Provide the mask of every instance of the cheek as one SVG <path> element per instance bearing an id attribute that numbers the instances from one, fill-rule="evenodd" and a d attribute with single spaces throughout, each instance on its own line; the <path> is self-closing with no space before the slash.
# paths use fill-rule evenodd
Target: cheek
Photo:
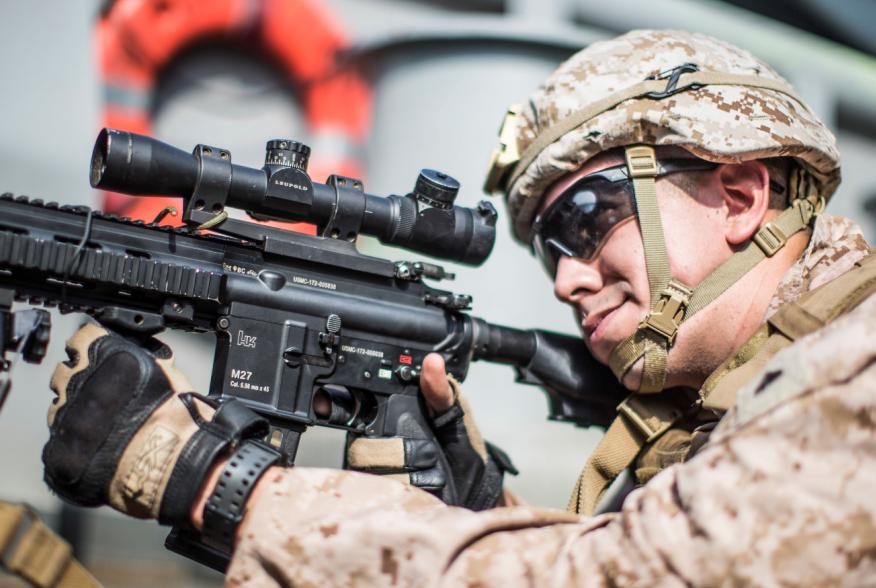
<path id="1" fill-rule="evenodd" d="M 612 232 L 599 254 L 599 264 L 606 286 L 620 284 L 629 298 L 634 302 L 648 304 L 650 296 L 642 239 L 639 230 L 638 222 L 634 220 L 619 226 Z"/>
<path id="2" fill-rule="evenodd" d="M 673 198 L 661 203 L 661 216 L 663 220 L 665 238 L 672 276 L 686 285 L 693 286 L 698 284 L 732 252 L 723 237 L 723 227 L 718 221 L 719 211 L 699 205 L 680 204 Z"/>

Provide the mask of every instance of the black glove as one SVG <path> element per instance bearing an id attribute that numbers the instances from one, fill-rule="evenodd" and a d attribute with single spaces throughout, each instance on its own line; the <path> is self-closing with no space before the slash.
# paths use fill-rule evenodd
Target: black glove
<path id="1" fill-rule="evenodd" d="M 494 507 L 499 503 L 503 493 L 503 476 L 506 471 L 516 475 L 517 471 L 506 454 L 496 447 L 483 441 L 475 424 L 469 415 L 467 404 L 460 395 L 458 382 L 449 377 L 454 394 L 454 403 L 448 411 L 431 419 L 431 425 L 438 443 L 426 440 L 416 440 L 399 437 L 385 438 L 373 438 L 348 434 L 345 468 L 388 476 L 424 489 L 440 496 L 448 478 L 455 489 L 455 498 L 450 504 L 476 510 L 483 510 Z M 449 472 L 444 472 L 438 456 L 443 452 Z"/>
<path id="2" fill-rule="evenodd" d="M 84 506 L 110 505 L 120 511 L 139 518 L 155 518 L 164 524 L 188 524 L 192 506 L 212 464 L 244 438 L 266 436 L 268 423 L 238 401 L 219 403 L 194 393 L 186 377 L 172 365 L 172 354 L 169 348 L 153 339 L 144 343 L 148 349 L 94 324 L 86 324 L 67 342 L 67 352 L 70 359 L 56 366 L 50 386 L 58 395 L 49 411 L 50 438 L 43 451 L 46 482 L 53 491 L 68 501 Z"/>
<path id="3" fill-rule="evenodd" d="M 497 447 L 483 440 L 478 429 L 470 415 L 470 410 L 466 401 L 458 392 L 458 385 L 454 385 L 455 401 L 448 411 L 432 419 L 432 427 L 447 459 L 461 506 L 474 510 L 483 510 L 495 507 L 499 502 L 503 493 L 503 476 L 506 471 L 514 475 L 518 473 L 506 453 Z"/>

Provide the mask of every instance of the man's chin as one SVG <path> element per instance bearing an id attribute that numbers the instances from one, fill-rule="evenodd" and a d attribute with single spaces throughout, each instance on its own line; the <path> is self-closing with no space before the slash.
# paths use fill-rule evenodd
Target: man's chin
<path id="1" fill-rule="evenodd" d="M 608 366 L 610 357 L 612 352 L 618 343 L 602 340 L 593 345 L 585 335 L 584 337 L 585 343 L 591 354 L 596 360 L 605 365 Z"/>
<path id="2" fill-rule="evenodd" d="M 609 360 L 613 351 L 621 341 L 614 341 L 602 340 L 593 345 L 586 335 L 582 335 L 586 346 L 595 360 L 606 366 L 610 366 Z M 632 391 L 637 390 L 641 381 L 644 362 L 644 358 L 640 358 L 626 373 L 621 380 L 621 384 L 626 388 Z"/>

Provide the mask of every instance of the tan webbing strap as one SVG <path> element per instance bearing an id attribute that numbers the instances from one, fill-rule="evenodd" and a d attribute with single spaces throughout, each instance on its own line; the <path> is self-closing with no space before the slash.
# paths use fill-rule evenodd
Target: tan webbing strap
<path id="1" fill-rule="evenodd" d="M 685 298 L 685 287 L 672 280 L 659 300 L 678 298 L 681 308 L 675 307 L 676 313 L 670 322 L 666 322 L 667 316 L 662 321 L 667 327 L 665 332 L 673 337 L 682 321 L 687 320 L 718 297 L 762 260 L 773 255 L 781 249 L 792 235 L 807 228 L 817 211 L 818 204 L 812 199 L 800 199 L 770 222 L 761 227 L 749 243 L 740 251 L 734 254 L 703 280 L 692 292 L 688 291 Z M 650 337 L 639 331 L 620 343 L 610 355 L 609 366 L 618 379 L 622 379 L 626 372 L 648 350 Z M 643 382 L 639 392 L 660 390 L 652 387 L 661 384 L 662 379 L 643 371 Z M 657 333 L 663 334 L 654 319 L 652 314 L 640 327 L 647 326 Z M 672 338 L 663 350 L 667 351 L 672 342 Z"/>
<path id="2" fill-rule="evenodd" d="M 33 586 L 40 588 L 100 588 L 100 583 L 72 557 L 72 551 L 69 544 L 49 529 L 30 508 L 22 505 L 0 501 L 0 563 L 12 573 L 21 577 Z"/>
<path id="3" fill-rule="evenodd" d="M 867 297 L 876 291 L 876 255 L 871 254 L 856 264 L 855 268 L 793 301 L 782 306 L 768 321 L 771 327 L 792 341 L 817 331 L 843 314 L 851 310 Z"/>
<path id="4" fill-rule="evenodd" d="M 756 351 L 749 359 L 737 365 L 736 369 L 724 370 L 721 374 L 707 380 L 708 389 L 705 385 L 702 391 L 703 397 L 703 408 L 725 412 L 735 404 L 737 392 L 750 380 L 763 372 L 764 368 L 773 355 L 785 347 L 789 346 L 793 342 L 773 331 L 769 336 L 756 341 L 750 340 L 752 349 Z M 770 333 L 771 329 L 766 324 L 762 328 L 764 333 Z M 758 337 L 759 330 L 754 337 Z"/>
<path id="5" fill-rule="evenodd" d="M 653 393 L 661 391 L 665 385 L 668 360 L 668 345 L 664 342 L 656 342 L 650 339 L 646 339 L 642 352 L 644 356 L 644 361 L 642 377 L 638 387 L 638 392 L 643 393 Z"/>
<path id="6" fill-rule="evenodd" d="M 654 148 L 649 146 L 626 147 L 625 153 L 627 168 L 633 181 L 637 215 L 642 236 L 651 300 L 651 309 L 648 316 L 634 335 L 622 344 L 622 349 L 614 351 L 610 360 L 613 369 L 620 364 L 616 373 L 620 379 L 638 358 L 644 356 L 645 366 L 638 392 L 656 392 L 664 388 L 668 350 L 674 340 L 677 324 L 683 316 L 689 290 L 682 285 L 672 281 L 659 208 L 657 202 L 655 177 L 659 171 Z"/>
<path id="7" fill-rule="evenodd" d="M 579 477 L 567 507 L 570 512 L 590 515 L 613 480 L 634 461 L 644 445 L 656 439 L 674 425 L 685 413 L 685 409 L 690 406 L 690 399 L 683 395 L 664 395 L 632 394 L 618 406 L 618 415 L 589 459 Z"/>
<path id="8" fill-rule="evenodd" d="M 712 397 L 712 393 L 727 376 L 753 359 L 767 341 L 770 335 L 770 330 L 767 324 L 763 324 L 758 329 L 739 349 L 736 354 L 724 361 L 706 380 L 700 390 L 700 396 L 705 401 L 704 408 L 718 408 L 726 410 L 723 406 L 718 407 L 711 405 L 705 406 Z"/>
<path id="9" fill-rule="evenodd" d="M 816 206 L 813 201 L 804 199 L 796 201 L 771 222 L 761 227 L 745 248 L 734 254 L 703 280 L 692 292 L 685 319 L 689 319 L 700 310 L 717 298 L 733 284 L 764 259 L 772 256 L 781 249 L 792 235 L 807 228 L 816 212 Z"/>
<path id="10" fill-rule="evenodd" d="M 649 336 L 641 330 L 637 330 L 632 336 L 619 343 L 612 352 L 609 358 L 609 367 L 620 382 L 633 364 L 641 357 L 644 352 L 644 347 Z"/>
<path id="11" fill-rule="evenodd" d="M 706 382 L 701 390 L 704 408 L 726 411 L 735 404 L 737 391 L 746 383 L 760 373 L 772 356 L 795 340 L 817 331 L 843 314 L 851 310 L 864 299 L 876 291 L 876 257 L 872 254 L 857 263 L 855 268 L 799 298 L 782 306 L 740 349 L 734 357 L 718 368 Z"/>
<path id="12" fill-rule="evenodd" d="M 645 364 L 638 392 L 658 392 L 664 388 L 668 350 L 674 342 L 678 328 L 686 315 L 686 310 L 691 291 L 685 285 L 670 279 L 668 285 L 654 297 L 655 303 L 652 309 L 633 335 L 618 344 L 609 357 L 609 366 L 620 381 L 628 370 L 640 357 L 645 356 Z"/>
<path id="13" fill-rule="evenodd" d="M 627 100 L 640 97 L 651 92 L 661 92 L 667 89 L 667 79 L 644 80 L 644 81 L 610 95 L 594 103 L 587 108 L 574 113 L 556 125 L 542 132 L 521 154 L 513 169 L 506 186 L 510 187 L 543 150 L 567 133 L 593 118 Z M 714 72 L 691 72 L 680 74 L 676 88 L 681 89 L 692 86 L 721 85 L 743 86 L 770 90 L 782 93 L 797 101 L 805 110 L 809 109 L 792 88 L 781 82 L 764 78 L 760 76 L 729 74 Z"/>
<path id="14" fill-rule="evenodd" d="M 659 293 L 666 287 L 670 278 L 669 261 L 664 239 L 664 234 L 657 199 L 655 178 L 658 172 L 658 168 L 655 150 L 649 146 L 626 147 L 625 154 L 628 171 L 633 181 L 636 209 L 643 241 L 646 265 L 653 309 L 656 305 Z"/>

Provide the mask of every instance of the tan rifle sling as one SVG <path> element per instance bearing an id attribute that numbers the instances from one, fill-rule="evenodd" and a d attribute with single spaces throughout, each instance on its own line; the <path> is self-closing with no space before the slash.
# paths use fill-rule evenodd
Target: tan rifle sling
<path id="1" fill-rule="evenodd" d="M 631 465 L 644 447 L 655 441 L 683 418 L 702 408 L 726 412 L 735 402 L 737 391 L 760 372 L 773 355 L 796 340 L 818 330 L 855 307 L 876 290 L 876 256 L 872 253 L 854 265 L 850 271 L 783 306 L 744 344 L 736 354 L 717 369 L 705 383 L 700 393 L 701 399 L 692 403 L 689 397 L 671 390 L 658 394 L 631 394 L 618 408 L 618 415 L 589 459 L 578 479 L 567 510 L 582 514 L 591 515 L 610 484 L 620 473 Z"/>
<path id="2" fill-rule="evenodd" d="M 48 528 L 32 509 L 25 505 L 0 501 L 0 562 L 5 569 L 27 581 L 30 585 L 40 588 L 100 588 L 101 584 L 73 557 L 70 545 Z"/>

